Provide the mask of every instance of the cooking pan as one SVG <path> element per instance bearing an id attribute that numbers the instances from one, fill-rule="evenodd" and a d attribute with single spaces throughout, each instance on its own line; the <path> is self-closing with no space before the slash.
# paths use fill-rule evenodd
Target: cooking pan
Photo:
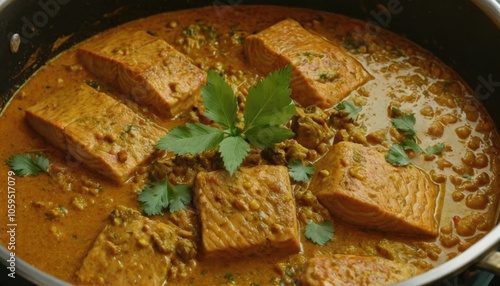
<path id="1" fill-rule="evenodd" d="M 145 0 L 141 1 L 121 0 L 0 0 L 0 111 L 4 108 L 15 92 L 44 62 L 71 46 L 98 32 L 134 19 L 162 12 L 205 6 L 213 6 L 217 9 L 226 9 L 234 5 L 264 4 L 300 7 L 333 12 L 368 21 L 377 26 L 391 30 L 410 39 L 436 55 L 459 74 L 470 86 L 489 112 L 496 125 L 500 126 L 500 4 L 493 0 L 443 0 L 439 1 L 425 0 L 319 0 L 289 1 L 213 0 L 209 1 L 191 0 L 182 1 L 166 0 Z M 496 226 L 492 231 L 466 251 L 444 264 L 412 279 L 401 283 L 401 285 L 457 285 L 457 275 L 481 268 L 500 274 L 500 254 L 496 252 L 500 239 L 500 226 Z M 22 257 L 16 261 L 16 274 L 38 285 L 67 285 L 22 261 Z M 1 263 L 6 264 L 9 255 L 5 247 L 0 246 Z M 21 281 L 6 280 L 12 283 Z"/>

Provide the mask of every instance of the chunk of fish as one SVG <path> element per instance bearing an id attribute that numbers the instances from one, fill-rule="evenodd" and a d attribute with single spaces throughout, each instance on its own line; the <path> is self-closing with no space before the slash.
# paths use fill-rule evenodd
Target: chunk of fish
<path id="1" fill-rule="evenodd" d="M 178 259 L 176 255 L 176 246 L 184 239 L 178 235 L 176 226 L 166 224 L 146 218 L 134 210 L 120 206 L 111 212 L 108 222 L 95 241 L 92 247 L 84 259 L 81 268 L 76 272 L 79 282 L 85 285 L 94 284 L 107 285 L 143 285 L 147 286 L 164 285 L 169 270 L 174 259 Z"/>
<path id="2" fill-rule="evenodd" d="M 277 254 L 290 254 L 299 252 L 300 248 L 296 210 L 287 168 L 283 166 L 257 166 L 250 168 L 243 167 L 234 173 L 232 178 L 227 171 L 199 172 L 196 178 L 194 203 L 200 214 L 202 242 L 201 243 L 204 257 L 208 259 L 228 259 Z"/>
<path id="3" fill-rule="evenodd" d="M 290 86 L 292 90 L 292 98 L 303 106 L 316 105 L 323 108 L 329 108 L 338 103 L 353 90 L 367 81 L 371 77 L 361 64 L 349 55 L 341 48 L 319 36 L 312 33 L 303 28 L 299 23 L 288 18 L 254 35 L 249 36 L 245 39 L 244 48 L 245 53 L 251 65 L 264 74 L 272 72 L 287 65 L 292 65 L 292 80 Z"/>
<path id="4" fill-rule="evenodd" d="M 315 172 L 311 180 L 310 188 L 317 197 L 320 203 L 326 207 L 332 215 L 343 221 L 367 228 L 402 234 L 436 236 L 438 228 L 438 206 L 439 186 L 431 181 L 426 173 L 414 166 L 396 167 L 386 162 L 384 155 L 374 148 L 350 142 L 340 142 L 332 147 L 330 151 L 315 164 Z"/>
<path id="5" fill-rule="evenodd" d="M 179 52 L 163 40 L 150 35 L 144 31 L 125 31 L 114 33 L 98 39 L 97 45 L 85 45 L 78 49 L 78 56 L 83 65 L 93 74 L 102 80 L 112 84 L 123 92 L 129 95 L 137 102 L 150 108 L 159 115 L 166 118 L 172 118 L 190 109 L 200 97 L 201 87 L 205 82 L 206 73 L 195 66 L 187 56 Z"/>
<path id="6" fill-rule="evenodd" d="M 364 285 L 387 285 L 397 283 L 413 277 L 420 272 L 414 265 L 389 260 L 382 258 L 370 256 L 366 256 L 344 255 L 336 254 L 331 257 L 316 257 L 309 260 L 302 271 L 299 278 L 299 284 L 306 286 L 322 286 L 345 285 L 359 286 Z"/>
<path id="7" fill-rule="evenodd" d="M 98 92 L 89 86 L 83 85 L 78 87 L 60 90 L 45 100 L 31 107 L 26 110 L 26 117 L 30 126 L 49 142 L 62 149 L 67 151 L 77 160 L 89 168 L 119 183 L 123 183 L 131 177 L 138 166 L 146 163 L 153 158 L 155 144 L 166 133 L 164 129 L 151 122 L 147 121 L 135 113 L 129 108 L 103 93 Z"/>

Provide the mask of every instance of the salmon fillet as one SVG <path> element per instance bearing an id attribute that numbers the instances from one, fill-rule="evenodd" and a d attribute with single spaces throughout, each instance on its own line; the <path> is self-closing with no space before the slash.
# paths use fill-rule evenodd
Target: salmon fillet
<path id="1" fill-rule="evenodd" d="M 45 100 L 31 107 L 26 110 L 26 117 L 30 126 L 49 142 L 72 155 L 77 161 L 82 163 L 89 168 L 119 183 L 123 183 L 129 179 L 138 166 L 146 163 L 153 157 L 155 143 L 166 133 L 164 129 L 151 122 L 145 120 L 136 114 L 129 108 L 103 93 L 98 92 L 85 84 L 79 87 L 60 90 Z"/>
<path id="2" fill-rule="evenodd" d="M 254 35 L 249 36 L 245 39 L 244 50 L 250 64 L 262 73 L 267 74 L 287 65 L 292 65 L 292 80 L 290 86 L 292 90 L 291 97 L 303 106 L 316 105 L 322 108 L 329 108 L 338 103 L 353 90 L 367 81 L 371 77 L 362 66 L 342 49 L 321 37 L 306 30 L 296 21 L 288 19 L 276 24 Z"/>
<path id="3" fill-rule="evenodd" d="M 123 92 L 129 95 L 137 102 L 150 108 L 159 115 L 166 118 L 171 118 L 190 109 L 201 93 L 201 87 L 205 82 L 205 72 L 194 65 L 188 57 L 176 50 L 163 40 L 152 36 L 143 31 L 125 31 L 114 33 L 98 39 L 96 46 L 85 45 L 78 49 L 78 56 L 83 65 L 93 74 L 104 81 L 111 83 Z"/>
<path id="4" fill-rule="evenodd" d="M 384 155 L 372 147 L 366 147 L 359 144 L 348 142 L 340 142 L 332 147 L 330 151 L 315 164 L 315 172 L 311 180 L 310 188 L 317 197 L 320 203 L 326 207 L 332 215 L 343 221 L 367 228 L 403 234 L 436 236 L 438 227 L 437 203 L 439 192 L 439 186 L 432 182 L 426 173 L 411 165 L 404 167 L 395 167 L 385 161 Z"/>
<path id="5" fill-rule="evenodd" d="M 202 239 L 201 243 L 204 257 L 208 259 L 226 259 L 275 254 L 288 254 L 300 252 L 300 248 L 294 200 L 287 168 L 283 166 L 258 166 L 250 168 L 242 168 L 234 173 L 232 178 L 227 171 L 199 172 L 196 178 L 194 203 L 200 215 Z"/>
<path id="6" fill-rule="evenodd" d="M 187 240 L 177 235 L 177 227 L 152 220 L 143 216 L 137 211 L 120 206 L 111 213 L 108 222 L 95 241 L 92 247 L 84 259 L 81 268 L 76 272 L 79 282 L 85 285 L 91 284 L 112 285 L 143 285 L 148 286 L 163 285 L 173 261 L 178 258 L 176 254 L 176 248 L 180 241 Z"/>
<path id="7" fill-rule="evenodd" d="M 419 272 L 413 265 L 404 263 L 397 262 L 378 257 L 366 256 L 344 255 L 336 254 L 331 257 L 316 257 L 309 260 L 300 275 L 299 280 L 299 285 L 310 286 L 318 286 L 351 285 L 356 286 L 365 285 L 387 285 L 403 281 L 414 276 Z"/>
<path id="8" fill-rule="evenodd" d="M 91 116 L 98 112 L 103 112 L 116 103 L 114 100 L 107 96 L 103 96 L 97 91 L 85 85 L 81 85 L 73 88 L 67 89 L 63 91 L 54 93 L 42 102 L 30 107 L 26 111 L 26 118 L 30 126 L 52 144 L 61 149 L 66 150 L 66 140 L 64 132 L 64 128 L 76 119 L 80 117 Z M 74 107 L 69 113 L 66 108 L 61 108 L 61 106 L 68 107 Z M 78 108 L 78 106 L 84 106 L 87 108 Z M 85 96 L 80 96 L 82 94 Z"/>

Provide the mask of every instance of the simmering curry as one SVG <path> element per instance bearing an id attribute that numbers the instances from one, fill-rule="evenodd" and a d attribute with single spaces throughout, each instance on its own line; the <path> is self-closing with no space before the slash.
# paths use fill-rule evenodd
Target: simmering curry
<path id="1" fill-rule="evenodd" d="M 36 267 L 72 284 L 161 285 L 323 285 L 327 283 L 386 284 L 401 281 L 426 271 L 457 256 L 491 230 L 497 220 L 499 141 L 495 126 L 467 85 L 452 71 L 432 55 L 407 40 L 386 31 L 367 29 L 364 22 L 325 12 L 280 7 L 240 6 L 222 10 L 207 8 L 165 13 L 123 24 L 77 45 L 46 64 L 17 92 L 0 118 L 2 196 L 15 201 L 15 247 L 7 249 Z M 2 203 L 0 242 L 9 247 L 8 221 L 10 204 Z"/>

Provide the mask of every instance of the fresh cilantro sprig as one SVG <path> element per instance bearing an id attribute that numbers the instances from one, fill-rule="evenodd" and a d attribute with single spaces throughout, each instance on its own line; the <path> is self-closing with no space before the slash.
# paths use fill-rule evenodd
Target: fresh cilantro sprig
<path id="1" fill-rule="evenodd" d="M 308 182 L 313 174 L 314 172 L 314 166 L 312 165 L 304 165 L 300 160 L 294 159 L 288 164 L 289 174 L 296 182 Z"/>
<path id="2" fill-rule="evenodd" d="M 312 221 L 309 221 L 305 229 L 305 235 L 308 239 L 314 243 L 322 246 L 333 239 L 334 230 L 333 226 L 333 222 L 329 221 L 325 221 L 318 224 Z"/>
<path id="3" fill-rule="evenodd" d="M 145 214 L 149 216 L 162 214 L 162 210 L 168 208 L 169 212 L 173 213 L 179 210 L 183 210 L 191 200 L 191 195 L 189 189 L 186 185 L 172 185 L 166 179 L 153 185 L 148 185 L 139 193 L 138 198 L 139 202 L 141 202 Z"/>
<path id="4" fill-rule="evenodd" d="M 385 157 L 386 161 L 393 165 L 394 166 L 405 166 L 411 163 L 411 161 L 404 149 L 400 144 L 395 144 L 390 147 L 390 148 L 388 152 Z"/>
<path id="5" fill-rule="evenodd" d="M 424 150 L 417 144 L 415 125 L 416 119 L 413 113 L 407 113 L 403 112 L 394 106 L 392 110 L 395 116 L 391 121 L 393 127 L 405 134 L 405 140 L 401 143 L 392 145 L 385 157 L 386 161 L 395 166 L 405 166 L 411 163 L 411 160 L 406 153 L 405 150 L 411 150 L 417 153 L 424 153 L 428 155 L 433 155 L 442 153 L 444 150 L 444 144 L 440 143 L 428 147 Z"/>
<path id="6" fill-rule="evenodd" d="M 334 108 L 339 111 L 343 111 L 347 113 L 347 117 L 351 120 L 354 121 L 356 120 L 359 113 L 361 112 L 362 108 L 357 106 L 353 102 L 344 100 L 344 101 L 341 102 Z"/>
<path id="7" fill-rule="evenodd" d="M 394 107 L 393 108 L 393 112 L 398 116 L 391 120 L 393 127 L 402 132 L 409 138 L 411 138 L 416 135 L 416 132 L 414 128 L 416 121 L 415 115 L 413 113 L 409 113 L 401 112 L 398 108 Z"/>
<path id="8" fill-rule="evenodd" d="M 34 157 L 29 154 L 15 154 L 8 158 L 7 163 L 15 174 L 19 176 L 36 176 L 40 174 L 38 173 L 44 172 L 48 172 L 50 164 L 48 159 L 40 155 L 34 155 Z"/>
<path id="9" fill-rule="evenodd" d="M 178 155 L 191 154 L 197 154 L 214 149 L 218 149 L 226 169 L 232 175 L 239 167 L 250 150 L 250 144 L 261 149 L 269 148 L 280 142 L 293 136 L 293 132 L 286 128 L 282 127 L 296 112 L 295 104 L 290 97 L 291 65 L 269 75 L 255 86 L 249 89 L 243 116 L 243 122 L 239 122 L 237 114 L 238 110 L 237 100 L 231 87 L 225 82 L 223 78 L 213 71 L 209 71 L 207 75 L 207 83 L 202 89 L 203 104 L 206 110 L 205 116 L 218 124 L 221 128 L 217 128 L 198 123 L 190 123 L 173 129 L 157 143 L 156 148 L 171 151 Z"/>
<path id="10" fill-rule="evenodd" d="M 429 155 L 433 155 L 442 153 L 444 150 L 445 146 L 443 143 L 439 143 L 432 146 L 427 147 L 424 151 L 425 154 Z"/>

